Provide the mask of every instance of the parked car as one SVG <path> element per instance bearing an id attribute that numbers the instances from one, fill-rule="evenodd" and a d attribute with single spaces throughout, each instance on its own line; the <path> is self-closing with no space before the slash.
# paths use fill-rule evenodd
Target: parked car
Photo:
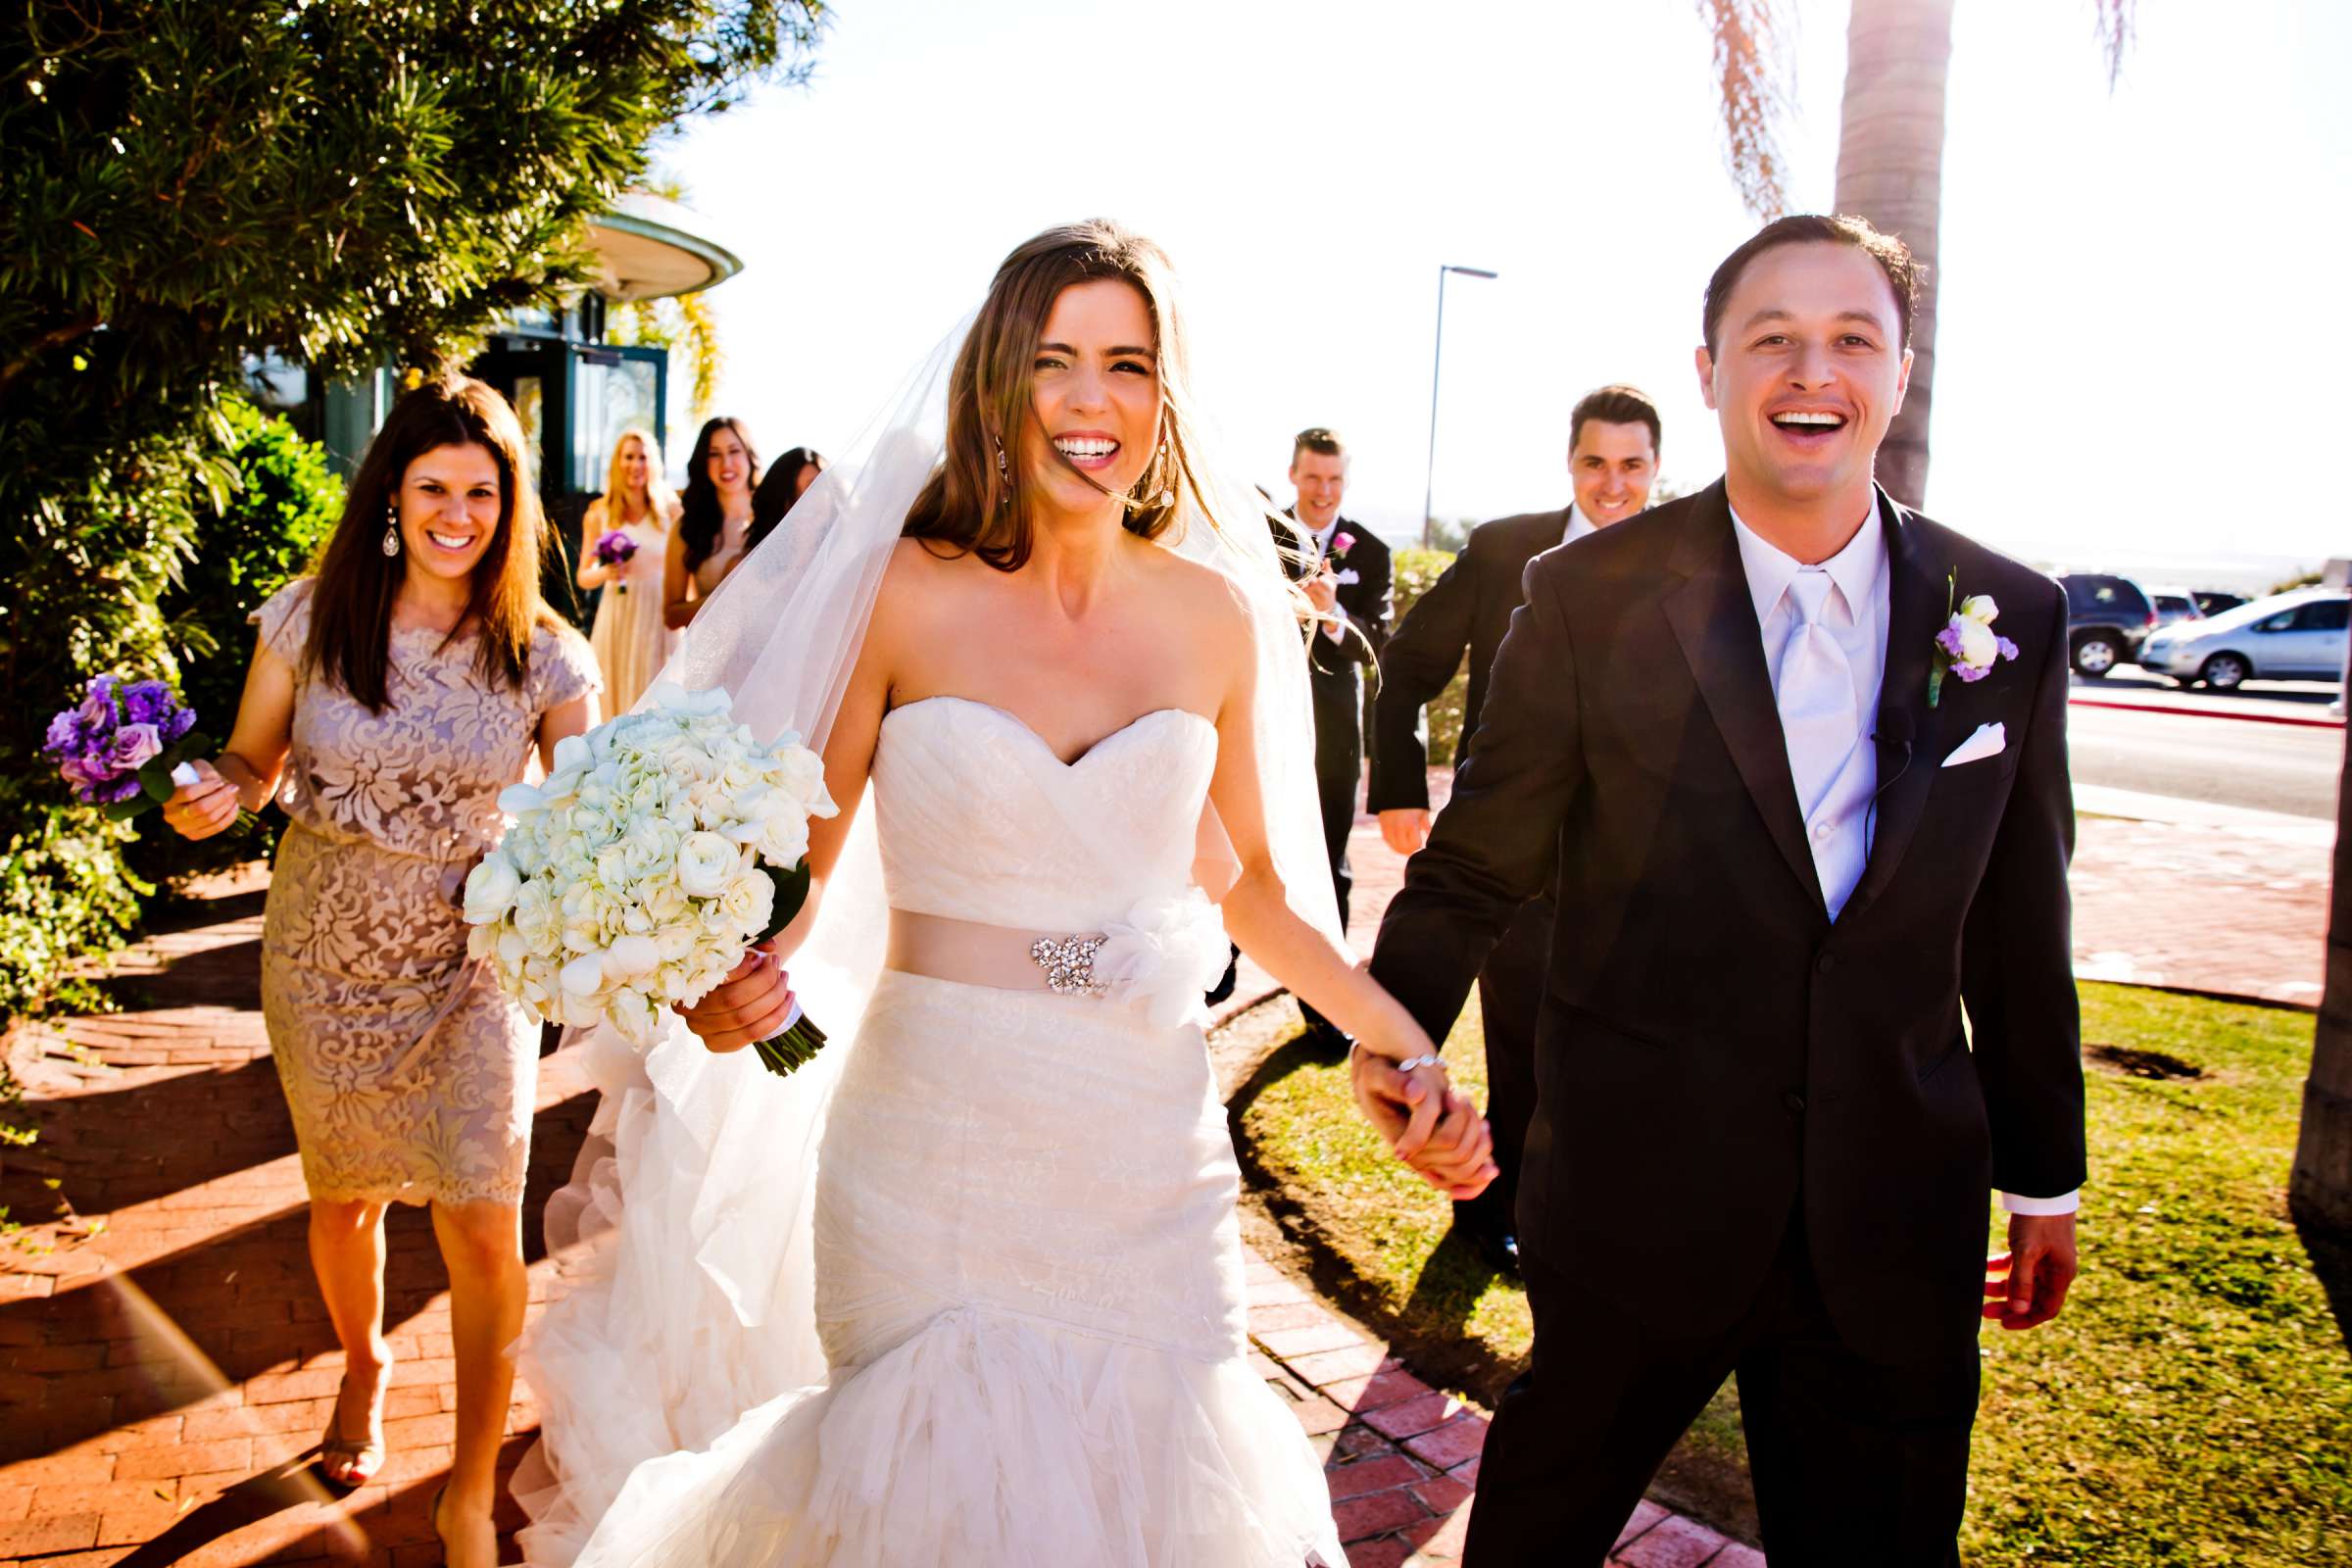
<path id="1" fill-rule="evenodd" d="M 2140 644 L 2159 621 L 2150 594 L 2130 578 L 2104 573 L 2070 573 L 2059 578 L 2068 600 L 2070 652 L 2074 670 L 2089 678 L 2103 678 L 2118 664 L 2137 660 Z"/>
<path id="2" fill-rule="evenodd" d="M 2232 690 L 2251 678 L 2340 680 L 2344 669 L 2352 617 L 2352 602 L 2340 588 L 2315 587 L 2263 598 L 2216 615 L 2157 631 L 2145 640 L 2140 659 L 2144 667 L 2185 683 L 2202 682 L 2215 690 Z"/>
<path id="3" fill-rule="evenodd" d="M 2147 590 L 2157 613 L 2157 629 L 2182 621 L 2202 618 L 2204 613 L 2192 592 L 2186 589 L 2167 587 L 2155 587 Z"/>
<path id="4" fill-rule="evenodd" d="M 2246 596 L 2219 591 L 2195 591 L 2192 596 L 2198 608 L 2204 616 L 2210 617 L 2239 607 L 2247 602 Z"/>

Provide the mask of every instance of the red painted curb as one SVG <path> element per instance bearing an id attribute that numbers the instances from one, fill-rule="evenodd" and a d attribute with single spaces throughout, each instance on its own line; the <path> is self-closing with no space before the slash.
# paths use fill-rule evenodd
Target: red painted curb
<path id="1" fill-rule="evenodd" d="M 2175 715 L 2218 718 L 2301 727 L 2316 727 L 2340 730 L 2345 727 L 2345 720 L 2324 716 L 2314 717 L 2263 712 L 2234 712 L 2211 709 L 2160 703 L 2142 703 L 2075 696 L 2070 696 L 2069 705 L 2118 710 L 2151 712 Z"/>

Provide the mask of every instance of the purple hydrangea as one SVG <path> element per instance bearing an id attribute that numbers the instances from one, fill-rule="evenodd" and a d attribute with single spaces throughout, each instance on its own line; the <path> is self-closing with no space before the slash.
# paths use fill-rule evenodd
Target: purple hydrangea
<path id="1" fill-rule="evenodd" d="M 608 566 L 615 566 L 625 564 L 637 553 L 638 545 L 624 530 L 613 529 L 599 538 L 594 548 L 594 554 L 599 563 Z"/>
<path id="2" fill-rule="evenodd" d="M 142 792 L 137 771 L 193 729 L 197 714 L 174 697 L 167 684 L 153 679 L 123 683 L 111 673 L 90 679 L 80 703 L 52 716 L 45 733 L 43 753 L 53 759 L 78 800 L 90 805 L 111 805 L 132 800 Z"/>

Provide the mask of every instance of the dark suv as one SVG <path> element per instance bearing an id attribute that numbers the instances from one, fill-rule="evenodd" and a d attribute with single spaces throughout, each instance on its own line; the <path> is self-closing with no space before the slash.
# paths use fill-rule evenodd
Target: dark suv
<path id="1" fill-rule="evenodd" d="M 2127 577 L 2096 573 L 2072 573 L 2059 578 L 2068 596 L 2070 656 L 2074 670 L 2086 677 L 2103 678 L 2119 663 L 2135 661 L 2140 644 L 2160 619 L 2148 593 Z"/>

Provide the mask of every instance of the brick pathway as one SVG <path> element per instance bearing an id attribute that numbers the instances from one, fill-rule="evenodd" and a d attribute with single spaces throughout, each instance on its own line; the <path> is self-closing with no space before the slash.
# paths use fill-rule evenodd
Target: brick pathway
<path id="1" fill-rule="evenodd" d="M 17 1249 L 0 1242 L 0 1561 L 62 1566 L 334 1562 L 427 1568 L 439 1559 L 423 1511 L 449 1458 L 453 1425 L 446 1290 L 423 1212 L 397 1207 L 391 1221 L 387 1327 L 399 1361 L 386 1425 L 393 1455 L 376 1484 L 342 1497 L 321 1487 L 307 1464 L 330 1411 L 341 1362 L 308 1270 L 300 1169 L 257 1009 L 260 887 L 224 888 L 197 926 L 152 938 L 130 954 L 114 982 L 125 1010 L 20 1037 L 15 1054 L 44 1127 L 39 1145 L 0 1157 L 0 1201 L 30 1226 Z M 1289 1400 L 1323 1455 L 1353 1568 L 1454 1559 L 1486 1420 L 1427 1387 L 1270 1266 L 1252 1257 L 1250 1322 L 1257 1367 Z M 594 1104 L 564 1054 L 544 1061 L 527 1214 L 534 1312 L 554 1281 L 555 1260 L 538 1255 L 538 1206 L 569 1170 Z M 1755 1554 L 1646 1505 L 1629 1526 L 1623 1562 L 1741 1565 Z M 518 1388 L 506 1462 L 517 1459 L 537 1422 L 527 1388 Z"/>
<path id="2" fill-rule="evenodd" d="M 45 1128 L 33 1150 L 0 1150 L 0 1201 L 27 1231 L 0 1248 L 0 1561 L 65 1565 L 346 1561 L 426 1568 L 439 1558 L 422 1514 L 451 1441 L 447 1300 L 429 1229 L 420 1210 L 394 1211 L 387 1324 L 400 1358 L 386 1430 L 395 1452 L 379 1482 L 345 1498 L 329 1494 L 303 1465 L 330 1410 L 340 1361 L 308 1272 L 299 1168 L 257 1010 L 260 885 L 221 888 L 200 924 L 142 943 L 113 980 L 125 1009 L 19 1038 L 15 1054 Z M 2084 973 L 2312 1004 L 2318 998 L 2328 872 L 2325 833 L 2227 812 L 2087 800 L 2076 871 L 2078 961 Z M 1320 1446 L 1353 1568 L 1450 1561 L 1457 1553 L 1486 1421 L 1422 1383 L 1266 1263 L 1252 1259 L 1250 1323 L 1261 1368 Z M 568 1171 L 594 1104 L 565 1056 L 543 1064 L 528 1216 L 535 1307 L 554 1279 L 554 1261 L 537 1255 L 537 1206 Z M 1645 1503 L 1629 1524 L 1614 1560 L 1641 1568 L 1746 1568 L 1761 1555 Z M 1354 835 L 1355 937 L 1367 941 L 1403 868 L 1365 817 Z M 536 1422 L 527 1390 L 519 1390 L 506 1459 L 516 1459 Z M 1246 973 L 1238 1002 L 1264 994 Z"/>

